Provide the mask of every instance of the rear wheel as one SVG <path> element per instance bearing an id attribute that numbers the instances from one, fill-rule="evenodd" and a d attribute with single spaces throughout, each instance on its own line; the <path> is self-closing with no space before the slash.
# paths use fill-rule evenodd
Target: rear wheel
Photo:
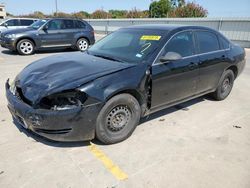
<path id="1" fill-rule="evenodd" d="M 20 41 L 17 44 L 17 50 L 20 55 L 30 55 L 34 53 L 35 46 L 33 42 L 32 41 L 27 39 L 24 39 Z"/>
<path id="2" fill-rule="evenodd" d="M 230 93 L 233 87 L 235 77 L 233 72 L 232 70 L 228 70 L 223 73 L 225 74 L 223 74 L 218 87 L 217 89 L 212 95 L 214 99 L 220 101 L 220 100 L 224 100 Z"/>
<path id="3" fill-rule="evenodd" d="M 76 46 L 79 51 L 85 51 L 89 48 L 89 44 L 88 40 L 84 38 L 79 38 L 81 39 L 78 39 Z"/>
<path id="4" fill-rule="evenodd" d="M 140 119 L 141 109 L 139 104 L 137 100 L 132 96 L 128 94 L 120 94 L 110 99 L 104 106 L 100 112 L 97 119 L 96 128 L 96 135 L 98 139 L 102 142 L 106 144 L 111 144 L 119 142 L 124 140 L 128 138 L 132 133 L 138 124 Z"/>

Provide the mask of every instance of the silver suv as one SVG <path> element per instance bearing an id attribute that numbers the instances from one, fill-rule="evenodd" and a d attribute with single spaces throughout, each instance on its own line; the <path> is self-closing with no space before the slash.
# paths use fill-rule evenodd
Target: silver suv
<path id="1" fill-rule="evenodd" d="M 34 22 L 38 20 L 37 19 L 27 18 L 11 18 L 13 19 L 8 19 L 4 21 L 0 24 L 0 32 L 7 31 L 5 30 L 13 29 L 24 28 L 29 26 L 34 23 Z"/>

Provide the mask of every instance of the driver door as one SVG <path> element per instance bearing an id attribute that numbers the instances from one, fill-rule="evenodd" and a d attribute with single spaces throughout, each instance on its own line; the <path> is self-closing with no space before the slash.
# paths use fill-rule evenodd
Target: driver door
<path id="1" fill-rule="evenodd" d="M 65 33 L 65 28 L 64 21 L 61 19 L 56 19 L 48 22 L 47 25 L 46 24 L 43 30 L 42 28 L 39 32 L 39 35 L 41 39 L 41 46 L 44 47 L 51 47 L 64 46 L 68 44 L 67 39 L 68 41 L 68 36 L 66 32 Z"/>
<path id="2" fill-rule="evenodd" d="M 152 110 L 156 109 L 173 104 L 186 99 L 196 94 L 197 92 L 197 84 L 199 77 L 199 73 L 198 66 L 199 58 L 195 54 L 195 50 L 193 32 L 191 31 L 185 31 L 175 34 L 170 40 L 164 48 L 159 57 L 159 58 L 152 67 L 152 100 L 151 107 L 152 105 Z M 180 54 L 181 58 L 177 60 L 165 62 L 164 63 L 160 62 L 160 58 L 166 55 L 169 52 L 174 52 Z"/>

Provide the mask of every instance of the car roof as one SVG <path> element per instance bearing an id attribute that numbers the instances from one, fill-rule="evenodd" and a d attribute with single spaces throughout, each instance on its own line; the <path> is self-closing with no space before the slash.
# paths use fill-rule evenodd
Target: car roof
<path id="1" fill-rule="evenodd" d="M 23 18 L 18 17 L 14 18 L 10 18 L 6 19 L 7 20 L 5 21 L 14 19 L 25 20 L 40 20 L 37 18 Z"/>
<path id="2" fill-rule="evenodd" d="M 193 26 L 187 25 L 171 24 L 145 24 L 141 25 L 137 25 L 125 27 L 128 29 L 143 29 L 141 30 L 145 29 L 156 30 L 161 30 L 170 31 L 178 29 L 180 30 L 193 29 L 202 29 L 206 30 L 215 31 L 212 29 L 207 27 L 201 26 Z"/>
<path id="3" fill-rule="evenodd" d="M 64 17 L 66 18 L 60 17 L 57 17 L 53 18 L 46 18 L 41 20 L 47 20 L 60 19 L 72 20 L 76 20 L 85 21 L 78 18 L 70 18 Z"/>

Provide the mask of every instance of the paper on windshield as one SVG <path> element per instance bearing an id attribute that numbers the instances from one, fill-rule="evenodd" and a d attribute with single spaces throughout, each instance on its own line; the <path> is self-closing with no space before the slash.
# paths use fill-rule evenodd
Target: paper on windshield
<path id="1" fill-rule="evenodd" d="M 161 39 L 161 36 L 155 35 L 145 35 L 141 36 L 140 40 L 152 40 L 157 41 Z"/>

